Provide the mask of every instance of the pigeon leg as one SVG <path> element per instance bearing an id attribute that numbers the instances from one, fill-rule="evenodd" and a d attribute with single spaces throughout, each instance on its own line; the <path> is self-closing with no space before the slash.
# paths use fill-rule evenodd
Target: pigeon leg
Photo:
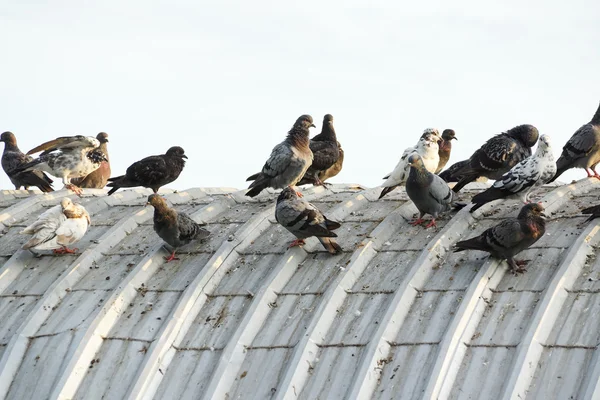
<path id="1" fill-rule="evenodd" d="M 77 196 L 81 197 L 83 192 L 83 189 L 71 183 L 69 183 L 65 185 L 65 188 L 73 191 Z"/>
<path id="2" fill-rule="evenodd" d="M 598 179 L 600 179 L 600 176 L 595 169 L 595 166 L 592 166 L 591 169 L 594 173 L 594 175 L 593 176 Z"/>
<path id="3" fill-rule="evenodd" d="M 290 243 L 291 244 L 287 247 L 290 248 L 298 246 L 301 246 L 305 244 L 305 240 L 303 239 L 297 239 Z"/>
<path id="4" fill-rule="evenodd" d="M 520 273 L 524 273 L 528 270 L 523 266 L 525 265 L 530 261 L 528 260 L 521 260 L 517 261 L 512 258 L 507 259 L 507 261 L 509 265 L 511 273 L 516 276 Z"/>
<path id="5" fill-rule="evenodd" d="M 427 224 L 425 228 L 428 228 L 433 227 L 437 228 L 436 222 L 434 217 L 433 219 L 432 217 L 432 219 L 428 225 Z"/>
<path id="6" fill-rule="evenodd" d="M 179 258 L 175 256 L 175 250 L 173 250 L 171 255 L 168 257 L 164 257 L 164 258 L 166 262 L 167 263 L 174 260 L 179 260 Z"/>
<path id="7" fill-rule="evenodd" d="M 54 249 L 53 252 L 55 254 L 73 254 L 79 249 L 75 248 L 71 249 L 65 246 L 61 247 L 63 248 L 58 249 Z"/>
<path id="8" fill-rule="evenodd" d="M 587 176 L 588 178 L 593 176 L 586 167 L 585 170 L 587 174 Z"/>
<path id="9" fill-rule="evenodd" d="M 415 220 L 408 223 L 413 226 L 417 226 L 420 225 L 426 221 L 420 217 Z"/>

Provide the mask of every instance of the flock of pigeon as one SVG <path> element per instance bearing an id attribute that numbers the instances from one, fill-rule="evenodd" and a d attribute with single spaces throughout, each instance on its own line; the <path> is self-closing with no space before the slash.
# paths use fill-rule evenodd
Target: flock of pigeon
<path id="1" fill-rule="evenodd" d="M 468 183 L 481 179 L 495 180 L 492 186 L 472 198 L 471 212 L 492 201 L 507 198 L 517 198 L 525 203 L 517 217 L 506 219 L 476 237 L 456 243 L 454 251 L 478 250 L 490 253 L 494 257 L 506 260 L 513 274 L 525 272 L 525 261 L 517 261 L 513 257 L 536 242 L 545 232 L 544 208 L 540 203 L 530 203 L 531 192 L 536 187 L 553 181 L 569 168 L 584 168 L 589 177 L 600 178 L 594 167 L 600 162 L 600 106 L 590 122 L 579 128 L 565 145 L 559 160 L 554 160 L 550 138 L 531 125 L 520 125 L 490 138 L 466 160 L 455 163 L 445 170 L 456 135 L 452 129 L 445 129 L 440 136 L 437 129 L 426 129 L 415 146 L 406 148 L 394 170 L 384 177 L 380 199 L 399 186 L 405 186 L 407 195 L 419 211 L 419 217 L 410 223 L 415 226 L 425 223 L 424 216 L 429 213 L 431 219 L 425 228 L 436 227 L 436 218 L 454 208 L 461 208 L 467 205 L 457 201 L 457 193 Z M 1 165 L 16 189 L 35 186 L 43 192 L 51 192 L 53 180 L 46 174 L 61 178 L 65 187 L 80 196 L 84 188 L 110 188 L 108 196 L 121 188 L 142 186 L 153 190 L 146 204 L 154 206 L 154 230 L 173 249 L 166 261 L 178 260 L 175 253 L 178 248 L 192 241 L 207 238 L 211 234 L 188 216 L 169 207 L 164 198 L 156 194 L 161 187 L 176 180 L 184 168 L 187 157 L 182 147 L 172 146 L 165 154 L 146 157 L 130 165 L 123 176 L 112 177 L 107 149 L 108 135 L 102 131 L 95 138 L 83 136 L 61 137 L 39 145 L 25 154 L 18 148 L 15 134 L 5 131 L 0 138 L 5 145 Z M 249 177 L 246 181 L 252 181 L 246 195 L 254 198 L 266 188 L 283 189 L 277 199 L 275 215 L 277 222 L 297 237 L 289 246 L 303 245 L 306 238 L 316 236 L 327 251 L 334 255 L 343 250 L 334 238 L 341 223 L 330 220 L 313 204 L 304 199 L 296 185 L 327 185 L 326 180 L 337 175 L 342 170 L 344 153 L 337 139 L 332 116 L 328 114 L 324 116 L 321 133 L 310 139 L 310 128 L 315 127 L 311 115 L 303 115 L 298 118 L 284 140 L 273 148 L 261 171 Z M 83 206 L 65 198 L 60 204 L 42 213 L 36 221 L 20 233 L 33 235 L 22 249 L 37 250 L 53 250 L 56 254 L 76 251 L 68 247 L 82 238 L 91 222 L 89 215 Z M 600 205 L 581 211 L 591 214 L 590 220 L 600 216 Z M 537 150 L 532 155 L 532 147 L 537 143 Z M 39 157 L 34 159 L 31 155 L 39 152 Z"/>

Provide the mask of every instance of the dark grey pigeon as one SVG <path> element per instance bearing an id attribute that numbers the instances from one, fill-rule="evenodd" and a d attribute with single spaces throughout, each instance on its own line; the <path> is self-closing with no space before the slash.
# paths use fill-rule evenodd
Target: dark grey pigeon
<path id="1" fill-rule="evenodd" d="M 513 274 L 526 272 L 524 266 L 529 260 L 523 260 L 517 261 L 513 257 L 522 251 L 530 247 L 542 237 L 545 232 L 544 207 L 539 203 L 531 203 L 524 206 L 520 211 L 517 218 L 508 218 L 496 225 L 486 230 L 480 235 L 476 237 L 456 243 L 454 252 L 459 252 L 465 250 L 478 250 L 490 253 L 492 257 L 506 260 Z"/>
<path id="2" fill-rule="evenodd" d="M 75 136 L 61 137 L 42 144 L 29 151 L 28 155 L 43 151 L 38 158 L 18 168 L 16 172 L 37 170 L 47 172 L 54 176 L 62 178 L 65 188 L 69 189 L 81 196 L 83 190 L 71 182 L 71 179 L 85 176 L 99 168 L 102 162 L 108 160 L 105 154 L 99 149 L 100 143 L 96 138 L 80 135 Z"/>
<path id="3" fill-rule="evenodd" d="M 451 129 L 446 129 L 442 132 L 441 139 L 438 143 L 438 147 L 439 161 L 438 166 L 435 172 L 436 175 L 443 169 L 449 160 L 451 153 L 452 146 L 451 141 L 454 140 L 458 140 L 455 135 L 455 131 Z"/>
<path id="4" fill-rule="evenodd" d="M 246 181 L 254 181 L 249 187 L 250 190 L 246 193 L 247 196 L 254 197 L 258 195 L 261 191 L 268 187 L 277 189 L 296 185 L 304 175 L 311 164 L 313 160 L 313 154 L 309 146 L 309 127 L 315 127 L 311 115 L 302 115 L 297 120 L 284 141 L 274 147 L 269 158 L 264 165 L 261 172 L 250 176 Z"/>
<path id="5" fill-rule="evenodd" d="M 329 114 L 324 116 L 322 129 L 321 133 L 311 139 L 309 147 L 313 154 L 313 159 L 312 163 L 298 184 L 301 185 L 311 183 L 314 185 L 322 185 L 323 183 L 320 176 L 338 162 L 341 155 L 339 142 L 337 141 L 336 134 L 333 124 L 333 116 Z"/>
<path id="6" fill-rule="evenodd" d="M 53 189 L 51 185 L 53 181 L 46 174 L 41 171 L 35 170 L 17 173 L 14 171 L 33 161 L 33 157 L 24 154 L 18 147 L 15 135 L 11 132 L 4 132 L 0 137 L 0 142 L 4 142 L 5 144 L 1 162 L 3 169 L 17 190 L 23 187 L 26 191 L 31 186 L 35 186 L 43 192 L 52 192 Z"/>
<path id="7" fill-rule="evenodd" d="M 454 174 L 461 177 L 457 184 L 453 187 L 453 191 L 458 192 L 466 185 L 482 176 L 494 180 L 498 179 L 518 163 L 532 154 L 531 148 L 537 142 L 539 134 L 538 130 L 534 126 L 525 124 L 515 127 L 504 133 L 498 134 L 490 139 L 470 157 L 467 163 L 463 164 L 462 168 L 455 171 Z"/>
<path id="8" fill-rule="evenodd" d="M 435 220 L 438 215 L 451 209 L 454 198 L 454 193 L 443 179 L 427 170 L 420 155 L 413 153 L 408 159 L 410 170 L 408 178 L 406 182 L 406 190 L 407 194 L 420 212 L 419 218 L 410 224 L 414 226 L 419 225 L 426 221 L 422 219 L 425 214 L 430 214 L 433 218 L 426 227 L 436 226 Z"/>
<path id="9" fill-rule="evenodd" d="M 297 195 L 297 192 L 290 187 L 286 187 L 280 194 L 277 200 L 276 211 L 275 215 L 277 222 L 297 237 L 298 239 L 292 242 L 287 248 L 305 244 L 304 239 L 315 235 L 327 251 L 332 254 L 336 254 L 342 251 L 341 247 L 337 243 L 333 238 L 338 236 L 332 230 L 338 229 L 341 225 L 328 219 L 312 204 Z"/>
<path id="10" fill-rule="evenodd" d="M 155 194 L 161 187 L 174 181 L 178 178 L 185 165 L 186 156 L 183 148 L 177 146 L 173 146 L 167 150 L 166 154 L 150 156 L 136 162 L 128 167 L 125 175 L 109 178 L 107 186 L 111 188 L 107 195 L 113 194 L 120 188 L 125 188 L 141 186 L 152 189 Z"/>
<path id="11" fill-rule="evenodd" d="M 448 183 L 454 182 L 458 182 L 463 177 L 456 173 L 461 170 L 469 164 L 469 160 L 464 160 L 455 163 L 445 170 L 439 173 L 438 176 Z"/>
<path id="12" fill-rule="evenodd" d="M 573 168 L 582 168 L 586 170 L 588 177 L 595 177 L 600 179 L 600 176 L 595 169 L 596 165 L 600 162 L 600 105 L 591 120 L 591 121 L 578 129 L 568 141 L 563 148 L 561 155 L 557 161 L 557 173 L 550 182 L 556 179 L 567 170 Z M 588 170 L 588 168 L 594 172 L 593 176 Z"/>
<path id="13" fill-rule="evenodd" d="M 154 206 L 154 230 L 163 240 L 173 248 L 172 253 L 169 257 L 165 257 L 166 263 L 178 259 L 174 254 L 178 248 L 187 244 L 194 240 L 198 240 L 203 239 L 209 236 L 210 232 L 197 223 L 187 215 L 176 211 L 168 206 L 164 198 L 157 194 L 153 194 L 148 197 L 148 204 Z"/>

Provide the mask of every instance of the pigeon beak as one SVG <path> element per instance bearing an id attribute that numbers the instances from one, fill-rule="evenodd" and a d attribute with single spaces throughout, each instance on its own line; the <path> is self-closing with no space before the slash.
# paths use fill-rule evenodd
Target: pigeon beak
<path id="1" fill-rule="evenodd" d="M 541 216 L 545 218 L 549 218 L 548 215 L 543 212 L 539 214 L 541 215 Z"/>
<path id="2" fill-rule="evenodd" d="M 314 123 L 309 126 L 315 128 L 316 128 L 316 126 Z"/>
<path id="3" fill-rule="evenodd" d="M 455 137 L 452 137 L 451 140 L 455 139 L 453 140 L 459 140 Z"/>
<path id="4" fill-rule="evenodd" d="M 189 158 L 185 155 L 183 155 L 180 157 L 187 159 Z"/>

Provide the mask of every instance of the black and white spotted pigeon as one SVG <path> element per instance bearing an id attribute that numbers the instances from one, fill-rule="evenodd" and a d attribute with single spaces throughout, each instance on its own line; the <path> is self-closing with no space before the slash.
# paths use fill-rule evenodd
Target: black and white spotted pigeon
<path id="1" fill-rule="evenodd" d="M 72 179 L 72 183 L 82 188 L 94 188 L 101 189 L 105 187 L 111 174 L 111 170 L 107 146 L 108 140 L 108 134 L 104 132 L 100 132 L 96 137 L 100 143 L 100 149 L 106 157 L 107 161 L 102 161 L 100 167 L 86 176 L 84 177 Z"/>
<path id="2" fill-rule="evenodd" d="M 172 252 L 170 256 L 165 258 L 166 263 L 178 259 L 174 254 L 178 248 L 187 244 L 194 240 L 204 239 L 210 235 L 209 231 L 205 229 L 184 213 L 178 212 L 168 206 L 164 198 L 157 194 L 153 194 L 148 197 L 148 205 L 154 206 L 154 230 L 164 241 L 172 247 Z"/>
<path id="3" fill-rule="evenodd" d="M 113 194 L 120 188 L 127 188 L 140 186 L 152 189 L 154 193 L 158 192 L 159 188 L 176 180 L 184 168 L 187 157 L 183 148 L 177 146 L 173 146 L 167 150 L 166 154 L 149 156 L 130 165 L 127 169 L 125 175 L 109 178 L 107 186 L 111 188 L 107 195 Z"/>
<path id="4" fill-rule="evenodd" d="M 567 170 L 573 168 L 582 168 L 586 170 L 588 177 L 595 177 L 600 179 L 600 176 L 595 169 L 600 160 L 600 105 L 590 122 L 580 127 L 567 142 L 563 148 L 562 154 L 557 161 L 557 171 L 551 182 L 556 179 Z M 593 170 L 593 176 L 587 169 Z"/>
<path id="5" fill-rule="evenodd" d="M 539 203 L 531 203 L 524 206 L 520 211 L 517 218 L 507 218 L 500 223 L 486 230 L 479 236 L 467 240 L 456 242 L 454 252 L 459 252 L 465 250 L 478 250 L 490 253 L 493 258 L 506 259 L 511 271 L 515 274 L 526 272 L 524 266 L 528 261 L 524 260 L 518 261 L 513 258 L 517 254 L 531 246 L 541 238 L 545 232 L 544 207 Z"/>
<path id="6" fill-rule="evenodd" d="M 277 222 L 297 237 L 298 239 L 292 242 L 289 247 L 305 244 L 304 239 L 309 237 L 316 236 L 326 250 L 333 255 L 343 250 L 341 248 L 333 238 L 338 236 L 332 231 L 342 226 L 338 223 L 330 220 L 322 214 L 318 208 L 304 199 L 299 197 L 296 191 L 290 187 L 286 187 L 278 196 L 275 215 Z"/>
<path id="7" fill-rule="evenodd" d="M 274 147 L 269 158 L 264 165 L 261 172 L 248 177 L 246 181 L 253 181 L 246 195 L 251 197 L 255 197 L 263 190 L 268 187 L 277 189 L 296 185 L 304 175 L 313 161 L 313 154 L 309 146 L 309 127 L 315 127 L 311 115 L 303 115 L 298 118 L 290 131 L 289 131 L 285 140 Z"/>
<path id="8" fill-rule="evenodd" d="M 37 170 L 47 172 L 54 176 L 62 178 L 65 188 L 70 189 L 78 195 L 82 195 L 82 189 L 71 183 L 72 178 L 82 177 L 87 175 L 100 167 L 102 161 L 107 161 L 106 155 L 99 149 L 100 143 L 96 138 L 87 136 L 77 135 L 78 136 L 60 137 L 42 144 L 29 151 L 28 155 L 43 151 L 38 158 L 18 168 L 16 172 Z"/>
<path id="9" fill-rule="evenodd" d="M 31 186 L 35 186 L 43 192 L 53 192 L 52 185 L 53 180 L 47 176 L 44 172 L 37 170 L 16 173 L 15 171 L 21 167 L 33 161 L 33 157 L 24 154 L 18 147 L 15 135 L 11 132 L 5 132 L 0 135 L 0 142 L 4 142 L 5 144 L 1 162 L 3 169 L 17 190 L 22 187 L 26 190 Z"/>
<path id="10" fill-rule="evenodd" d="M 439 150 L 438 151 L 439 158 L 439 162 L 437 167 L 434 173 L 437 174 L 443 169 L 449 160 L 451 153 L 452 145 L 451 140 L 458 140 L 455 135 L 455 131 L 451 129 L 446 129 L 442 132 L 441 139 L 438 143 Z"/>
<path id="11" fill-rule="evenodd" d="M 408 178 L 406 182 L 406 190 L 407 194 L 420 212 L 419 218 L 410 224 L 414 226 L 419 225 L 426 221 L 422 219 L 425 214 L 430 214 L 433 218 L 426 227 L 436 226 L 435 220 L 438 215 L 451 209 L 454 198 L 454 193 L 443 179 L 427 170 L 420 155 L 414 153 L 408 157 L 408 162 L 410 166 L 410 170 Z"/>
<path id="12" fill-rule="evenodd" d="M 499 179 L 495 181 L 491 187 L 473 197 L 472 201 L 475 205 L 470 210 L 471 213 L 485 204 L 494 200 L 509 197 L 518 197 L 525 203 L 530 202 L 529 196 L 534 187 L 540 186 L 548 182 L 556 174 L 556 165 L 551 145 L 550 139 L 548 135 L 543 135 L 539 138 L 537 151 L 531 156 L 522 161 L 505 174 Z"/>
<path id="13" fill-rule="evenodd" d="M 499 179 L 514 166 L 527 157 L 531 156 L 531 148 L 537 142 L 539 134 L 538 130 L 534 126 L 525 124 L 513 128 L 504 133 L 498 134 L 487 141 L 482 147 L 475 151 L 468 161 L 460 168 L 454 171 L 454 175 L 461 177 L 457 184 L 453 187 L 454 192 L 458 192 L 466 185 L 482 176 L 495 180 Z"/>
<path id="14" fill-rule="evenodd" d="M 321 133 L 310 140 L 309 147 L 313 154 L 313 159 L 312 163 L 298 184 L 301 185 L 311 183 L 314 185 L 321 185 L 324 183 L 320 178 L 326 171 L 334 166 L 338 161 L 340 157 L 340 147 L 333 124 L 333 116 L 327 113 L 324 117 Z"/>

